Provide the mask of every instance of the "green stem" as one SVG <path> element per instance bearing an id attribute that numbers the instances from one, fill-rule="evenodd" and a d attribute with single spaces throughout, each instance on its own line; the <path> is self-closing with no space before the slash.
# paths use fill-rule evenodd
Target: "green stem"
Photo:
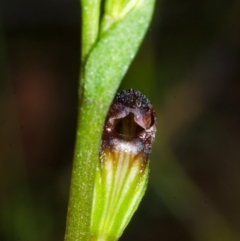
<path id="1" fill-rule="evenodd" d="M 90 234 L 91 205 L 93 197 L 93 190 L 95 177 L 96 164 L 98 161 L 100 141 L 102 132 L 102 128 L 95 128 L 95 126 L 103 126 L 103 119 L 96 115 L 96 109 L 99 108 L 98 100 L 94 99 L 88 100 L 85 97 L 81 109 L 84 110 L 84 114 L 80 116 L 78 126 L 77 136 L 74 157 L 73 173 L 71 183 L 70 197 L 68 213 L 67 227 L 65 241 L 89 240 Z"/>
<path id="2" fill-rule="evenodd" d="M 99 28 L 100 8 L 101 0 L 81 0 L 82 5 L 82 63 L 84 63 L 87 57 L 95 43 L 98 37 Z"/>
<path id="3" fill-rule="evenodd" d="M 79 95 L 79 106 L 78 115 L 77 132 L 75 148 L 73 164 L 73 170 L 71 182 L 69 205 L 68 206 L 68 213 L 65 237 L 65 241 L 89 240 L 90 234 L 90 221 L 91 207 L 95 177 L 95 172 L 99 149 L 101 135 L 102 131 L 101 128 L 94 128 L 95 125 L 99 126 L 103 126 L 103 118 L 99 119 L 95 112 L 98 106 L 97 104 L 97 100 L 92 99 L 90 100 L 84 93 L 84 71 L 81 69 Z M 82 46 L 81 67 L 84 68 L 84 64 L 98 37 L 99 28 L 100 6 L 101 0 L 81 0 L 82 6 Z M 90 136 L 90 138 L 85 138 L 86 136 Z"/>

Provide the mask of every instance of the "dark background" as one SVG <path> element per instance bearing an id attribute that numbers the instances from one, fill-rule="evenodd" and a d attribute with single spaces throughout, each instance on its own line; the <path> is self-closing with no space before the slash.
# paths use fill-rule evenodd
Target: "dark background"
<path id="1" fill-rule="evenodd" d="M 151 158 L 151 173 L 147 192 L 138 210 L 120 240 L 125 241 L 135 240 L 142 241 L 240 241 L 240 235 L 240 52 L 240 1 L 191 0 L 157 0 L 155 12 L 151 26 L 136 58 L 130 68 L 122 84 L 121 89 L 133 88 L 141 91 L 150 99 L 158 115 L 158 131 Z M 1 0 L 0 8 L 0 241 L 52 241 L 63 240 L 64 234 L 76 126 L 78 73 L 79 75 L 80 7 L 77 0 L 34 0 Z"/>

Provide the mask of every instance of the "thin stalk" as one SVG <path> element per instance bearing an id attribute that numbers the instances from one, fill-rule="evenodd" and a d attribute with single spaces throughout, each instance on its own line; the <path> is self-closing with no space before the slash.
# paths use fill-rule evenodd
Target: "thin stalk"
<path id="1" fill-rule="evenodd" d="M 70 197 L 68 207 L 67 225 L 66 226 L 65 241 L 76 241 L 89 240 L 90 234 L 90 223 L 93 194 L 96 166 L 98 159 L 100 140 L 102 131 L 101 128 L 94 128 L 95 125 L 102 126 L 103 124 L 102 118 L 99 119 L 97 115 L 95 115 L 95 111 L 98 107 L 98 101 L 93 99 L 90 100 L 87 95 L 84 95 L 84 71 L 81 71 L 80 77 L 79 100 L 79 105 L 77 127 L 77 132 L 73 163 L 73 171 L 71 180 Z M 84 69 L 85 62 L 98 37 L 99 26 L 100 8 L 101 0 L 82 0 L 82 45 L 81 49 L 82 53 L 81 58 L 81 69 Z M 86 136 L 94 137 L 92 138 L 86 138 Z"/>
<path id="2" fill-rule="evenodd" d="M 95 43 L 98 37 L 99 28 L 100 8 L 101 0 L 81 0 L 82 10 L 82 63 L 84 63 L 87 57 Z"/>
<path id="3" fill-rule="evenodd" d="M 102 132 L 102 128 L 93 128 L 96 126 L 103 126 L 102 118 L 99 118 L 96 114 L 96 110 L 99 106 L 97 100 L 93 100 L 89 101 L 85 99 L 82 103 L 82 110 L 84 110 L 84 114 L 80 116 L 79 121 L 74 157 L 73 170 L 71 183 L 70 198 L 68 211 L 67 228 L 65 237 L 65 241 L 85 241 L 89 240 L 90 234 L 90 223 L 93 194 L 94 181 L 95 181 L 96 164 L 98 164 L 100 140 Z M 93 137 L 95 138 L 86 138 L 86 136 Z"/>

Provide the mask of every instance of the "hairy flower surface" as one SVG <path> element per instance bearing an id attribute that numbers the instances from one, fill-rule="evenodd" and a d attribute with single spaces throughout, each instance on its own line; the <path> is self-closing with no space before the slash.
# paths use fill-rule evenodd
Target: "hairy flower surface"
<path id="1" fill-rule="evenodd" d="M 148 158 L 151 151 L 153 141 L 155 137 L 156 129 L 156 115 L 148 99 L 138 91 L 132 89 L 121 92 L 117 94 L 109 110 L 103 131 L 99 164 L 97 168 L 97 174 L 95 183 L 91 230 L 92 236 L 92 240 L 111 241 L 118 240 L 139 204 L 145 192 L 148 177 L 149 167 L 149 162 Z"/>

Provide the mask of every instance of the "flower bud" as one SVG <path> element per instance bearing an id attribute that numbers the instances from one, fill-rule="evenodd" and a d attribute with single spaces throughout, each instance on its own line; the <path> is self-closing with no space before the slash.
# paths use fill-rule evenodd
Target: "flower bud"
<path id="1" fill-rule="evenodd" d="M 97 168 L 97 173 L 95 183 L 91 227 L 92 240 L 111 241 L 118 240 L 138 206 L 145 192 L 148 178 L 149 166 L 149 162 L 148 158 L 151 151 L 152 143 L 154 139 L 156 130 L 156 116 L 148 99 L 138 91 L 131 89 L 117 94 L 109 110 L 103 131 L 99 164 Z"/>

